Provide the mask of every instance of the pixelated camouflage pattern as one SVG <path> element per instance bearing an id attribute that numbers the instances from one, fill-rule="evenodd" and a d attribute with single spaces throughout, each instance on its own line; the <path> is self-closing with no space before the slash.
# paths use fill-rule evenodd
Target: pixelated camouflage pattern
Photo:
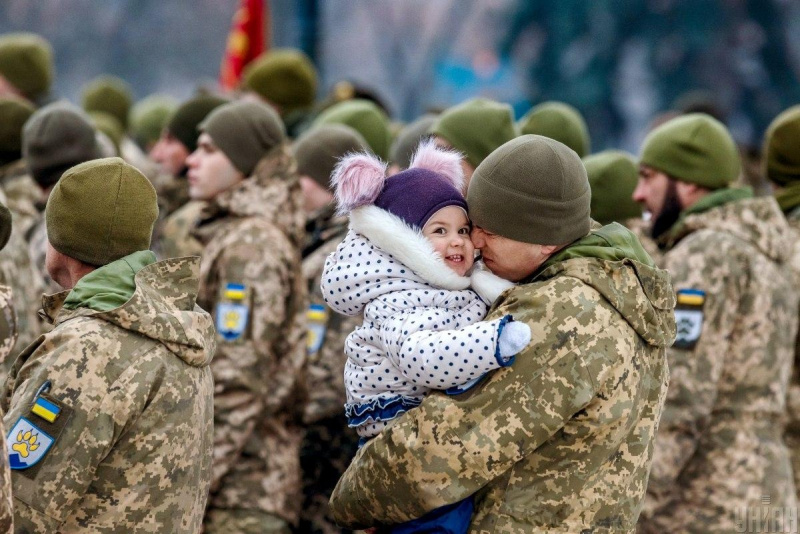
<path id="1" fill-rule="evenodd" d="M 645 250 L 658 266 L 662 266 L 663 254 L 656 241 L 651 235 L 651 225 L 649 221 L 646 221 L 642 218 L 633 218 L 625 220 L 623 225 L 636 235 Z"/>
<path id="2" fill-rule="evenodd" d="M 161 248 L 163 241 L 163 232 L 168 218 L 190 201 L 188 181 L 186 175 L 176 176 L 166 173 L 156 167 L 149 173 L 145 173 L 156 191 L 159 210 L 159 214 L 153 229 L 152 240 L 152 248 L 159 258 L 180 257 L 164 254 Z"/>
<path id="3" fill-rule="evenodd" d="M 214 509 L 209 511 L 204 521 L 204 534 L 292 534 L 291 526 L 284 520 L 271 514 L 250 510 L 238 510 Z M 298 532 L 307 532 L 302 530 Z"/>
<path id="4" fill-rule="evenodd" d="M 651 458 L 653 440 L 668 384 L 665 350 L 674 341 L 674 293 L 666 272 L 629 258 L 613 262 L 589 256 L 557 261 L 533 278 L 502 294 L 486 319 L 496 319 L 509 314 L 531 326 L 533 342 L 517 356 L 514 365 L 494 372 L 487 380 L 459 397 L 434 391 L 419 407 L 403 415 L 360 450 L 330 499 L 335 519 L 343 525 L 357 526 L 408 521 L 438 507 L 475 495 L 476 509 L 469 532 L 518 534 L 536 532 L 633 532 L 643 500 Z"/>
<path id="5" fill-rule="evenodd" d="M 257 166 L 254 175 L 216 196 L 204 211 L 199 225 L 192 234 L 204 244 L 202 255 L 200 305 L 214 314 L 227 283 L 245 284 L 249 316 L 244 334 L 232 342 L 220 337 L 212 367 L 215 383 L 215 429 L 214 472 L 208 513 L 216 509 L 243 510 L 273 514 L 292 524 L 296 524 L 302 502 L 299 458 L 305 395 L 307 289 L 302 275 L 300 250 L 304 228 L 301 191 L 293 159 L 284 145 L 268 153 Z"/>
<path id="6" fill-rule="evenodd" d="M 196 533 L 200 530 L 211 474 L 213 435 L 213 385 L 209 362 L 215 349 L 214 329 L 211 317 L 195 305 L 199 265 L 197 258 L 154 263 L 137 272 L 135 293 L 123 306 L 103 313 L 82 306 L 71 311 L 62 307 L 68 291 L 45 297 L 43 313 L 55 327 L 21 353 L 8 380 L 2 401 L 7 429 L 28 412 L 41 385 L 51 381 L 50 396 L 72 409 L 66 427 L 37 466 L 35 478 L 27 478 L 22 471 L 12 471 L 16 527 L 20 532 L 147 533 L 165 532 Z"/>
<path id="7" fill-rule="evenodd" d="M 61 286 L 56 283 L 50 276 L 46 267 L 46 253 L 48 243 L 46 225 L 44 217 L 41 217 L 29 231 L 27 238 L 30 258 L 34 268 L 39 277 L 41 290 L 45 294 L 53 294 L 62 290 Z"/>
<path id="8" fill-rule="evenodd" d="M 42 191 L 29 174 L 24 160 L 20 160 L 0 168 L 0 188 L 4 193 L 7 199 L 7 206 L 12 213 L 15 225 L 22 236 L 26 235 L 35 222 L 41 217 L 40 210 L 36 207 L 42 196 Z"/>
<path id="9" fill-rule="evenodd" d="M 203 250 L 203 245 L 192 234 L 200 219 L 202 212 L 206 206 L 206 201 L 190 201 L 169 215 L 165 220 L 155 248 L 160 257 L 166 258 L 175 257 L 200 256 Z"/>
<path id="10" fill-rule="evenodd" d="M 18 214 L 11 209 L 9 200 L 9 208 L 12 213 L 12 231 L 9 241 L 0 253 L 0 284 L 11 286 L 17 319 L 18 338 L 15 351 L 18 352 L 36 339 L 43 332 L 42 323 L 38 316 L 43 290 L 42 283 L 30 256 L 29 246 L 24 236 L 22 226 L 18 225 Z M 5 378 L 16 354 L 12 354 L 0 363 L 0 380 Z M 5 195 L 0 190 L 0 202 L 6 203 Z"/>
<path id="11" fill-rule="evenodd" d="M 789 451 L 797 496 L 800 501 L 800 332 L 798 332 L 795 343 L 794 361 L 787 399 L 787 425 L 784 438 Z M 800 208 L 796 208 L 785 214 L 792 234 L 794 245 L 790 260 L 791 270 L 795 277 L 795 287 L 800 287 Z"/>
<path id="12" fill-rule="evenodd" d="M 639 525 L 642 532 L 734 532 L 745 510 L 760 508 L 765 501 L 772 507 L 795 508 L 797 502 L 789 458 L 782 436 L 786 412 L 786 395 L 793 363 L 798 316 L 798 293 L 788 263 L 792 247 L 790 230 L 774 198 L 736 200 L 687 217 L 664 256 L 664 266 L 671 274 L 675 289 L 698 289 L 706 292 L 702 333 L 692 349 L 671 349 L 667 352 L 672 378 L 658 436 L 645 510 Z"/>
<path id="13" fill-rule="evenodd" d="M 325 306 L 328 314 L 325 335 L 319 350 L 308 353 L 307 387 L 309 399 L 304 414 L 304 421 L 307 425 L 300 458 L 303 477 L 303 502 L 299 531 L 314 534 L 336 534 L 344 531 L 334 523 L 330 514 L 328 500 L 337 482 L 348 466 L 357 449 L 358 437 L 354 429 L 349 428 L 343 409 L 346 399 L 344 380 L 345 353 L 344 346 L 346 338 L 360 323 L 360 318 L 341 315 L 327 308 L 320 287 L 321 278 L 325 262 L 347 233 L 347 217 L 335 217 L 335 208 L 332 204 L 311 217 L 306 226 L 308 236 L 304 250 L 309 252 L 303 260 L 302 269 L 309 293 L 310 303 Z"/>
<path id="14" fill-rule="evenodd" d="M 5 438 L 6 433 L 4 425 L 0 422 L 0 533 L 6 534 L 13 532 L 13 506 L 11 476 Z M 16 318 L 13 306 L 12 291 L 9 286 L 0 285 L 0 361 L 5 361 L 14 348 L 17 337 L 16 324 Z"/>

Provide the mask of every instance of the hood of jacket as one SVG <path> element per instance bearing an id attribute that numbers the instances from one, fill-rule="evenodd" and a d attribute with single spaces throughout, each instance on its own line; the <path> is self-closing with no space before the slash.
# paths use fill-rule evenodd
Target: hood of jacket
<path id="1" fill-rule="evenodd" d="M 754 198 L 750 195 L 724 202 L 713 203 L 714 197 L 707 204 L 707 208 L 692 206 L 669 233 L 668 248 L 672 248 L 682 239 L 694 232 L 702 230 L 711 230 L 728 234 L 751 244 L 766 256 L 775 261 L 781 263 L 787 262 L 793 247 L 791 230 L 784 215 L 775 199 L 771 197 L 762 197 Z M 702 200 L 708 199 L 718 192 L 713 192 Z"/>
<path id="2" fill-rule="evenodd" d="M 668 273 L 664 270 L 657 268 L 634 234 L 618 223 L 613 223 L 601 227 L 596 224 L 590 233 L 552 256 L 527 282 L 544 281 L 557 275 L 574 277 L 598 291 L 648 344 L 661 347 L 669 347 L 674 340 L 676 332 L 674 314 L 676 297 Z"/>
<path id="3" fill-rule="evenodd" d="M 296 164 L 285 144 L 272 149 L 261 159 L 252 175 L 212 199 L 201 214 L 199 225 L 193 233 L 205 244 L 216 234 L 213 222 L 220 219 L 257 217 L 265 219 L 287 235 L 294 245 L 301 247 L 305 236 L 305 217 L 303 209 L 303 196 L 296 170 Z"/>
<path id="4" fill-rule="evenodd" d="M 214 324 L 210 315 L 195 304 L 199 285 L 199 258 L 176 258 L 158 262 L 151 251 L 140 251 L 99 268 L 83 277 L 72 290 L 44 296 L 42 315 L 56 326 L 76 317 L 93 317 L 160 342 L 170 351 L 190 365 L 200 367 L 209 365 L 216 347 Z"/>
<path id="5" fill-rule="evenodd" d="M 322 280 L 323 295 L 335 293 L 335 297 L 325 297 L 328 304 L 337 311 L 350 315 L 360 314 L 369 302 L 380 295 L 401 290 L 429 289 L 462 290 L 470 287 L 471 281 L 468 276 L 460 276 L 450 269 L 428 240 L 418 230 L 411 227 L 398 217 L 373 205 L 355 208 L 350 215 L 350 230 L 339 248 L 329 257 Z"/>

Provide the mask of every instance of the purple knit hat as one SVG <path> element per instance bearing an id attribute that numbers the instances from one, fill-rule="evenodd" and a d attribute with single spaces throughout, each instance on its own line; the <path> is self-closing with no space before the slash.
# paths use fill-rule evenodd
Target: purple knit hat
<path id="1" fill-rule="evenodd" d="M 410 168 L 386 179 L 383 189 L 375 200 L 374 205 L 397 216 L 413 227 L 422 229 L 427 221 L 439 210 L 448 206 L 458 206 L 467 212 L 467 204 L 462 194 L 442 175 L 433 171 L 421 168 Z"/>
<path id="2" fill-rule="evenodd" d="M 377 207 L 395 215 L 414 228 L 422 229 L 427 221 L 439 210 L 448 206 L 457 206 L 467 211 L 467 204 L 461 192 L 463 185 L 463 172 L 460 164 L 461 154 L 439 148 L 430 140 L 421 144 L 413 158 L 409 169 L 388 178 L 385 177 L 386 165 L 372 155 L 366 154 L 350 155 L 341 160 L 334 171 L 332 178 L 340 214 L 346 214 L 359 207 L 373 204 Z"/>

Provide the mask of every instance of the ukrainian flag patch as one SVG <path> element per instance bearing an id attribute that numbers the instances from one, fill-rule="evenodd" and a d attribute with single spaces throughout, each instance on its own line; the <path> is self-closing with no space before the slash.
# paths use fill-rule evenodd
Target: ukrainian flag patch
<path id="1" fill-rule="evenodd" d="M 61 412 L 61 408 L 46 399 L 42 397 L 38 397 L 35 402 L 31 410 L 32 413 L 51 423 L 55 422 Z"/>
<path id="2" fill-rule="evenodd" d="M 231 300 L 243 300 L 246 295 L 246 286 L 242 284 L 229 283 L 225 285 L 225 289 L 223 293 L 223 298 Z"/>
<path id="3" fill-rule="evenodd" d="M 677 305 L 701 306 L 705 303 L 706 292 L 701 290 L 693 289 L 683 289 L 677 291 Z"/>

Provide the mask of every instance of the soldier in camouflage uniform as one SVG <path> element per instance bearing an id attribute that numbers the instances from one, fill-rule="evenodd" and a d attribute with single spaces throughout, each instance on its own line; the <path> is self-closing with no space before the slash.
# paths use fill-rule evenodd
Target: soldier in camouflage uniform
<path id="1" fill-rule="evenodd" d="M 301 503 L 299 452 L 302 435 L 302 415 L 305 407 L 306 327 L 307 292 L 301 269 L 300 247 L 303 239 L 302 196 L 293 159 L 288 150 L 283 124 L 277 114 L 263 103 L 239 102 L 219 106 L 201 123 L 197 149 L 188 159 L 191 198 L 209 201 L 193 234 L 203 243 L 199 304 L 216 316 L 218 346 L 212 365 L 215 382 L 215 422 L 214 473 L 205 524 L 206 533 L 290 532 L 290 525 L 297 525 Z"/>
<path id="2" fill-rule="evenodd" d="M 14 349 L 17 338 L 16 315 L 14 311 L 11 287 L 0 283 L 0 361 L 5 362 Z M 13 531 L 13 502 L 11 490 L 11 475 L 8 462 L 8 456 L 4 453 L 0 459 L 0 533 L 7 534 Z M 4 204 L 0 204 L 0 249 L 4 248 L 11 236 L 12 222 L 11 213 Z M 5 439 L 6 433 L 2 423 L 0 423 L 0 451 L 6 451 L 7 447 Z"/>
<path id="3" fill-rule="evenodd" d="M 774 186 L 776 199 L 791 229 L 794 246 L 790 262 L 792 270 L 796 277 L 796 285 L 800 285 L 800 152 L 797 148 L 800 137 L 800 106 L 795 106 L 782 113 L 775 119 L 767 130 L 764 146 L 765 174 Z M 787 400 L 788 423 L 784 437 L 790 453 L 796 489 L 800 500 L 800 332 L 796 338 L 794 362 Z"/>
<path id="4" fill-rule="evenodd" d="M 330 310 L 324 301 L 320 287 L 323 268 L 328 255 L 334 251 L 347 233 L 347 217 L 337 216 L 329 179 L 338 159 L 349 153 L 368 151 L 365 139 L 354 130 L 343 125 L 324 125 L 313 129 L 296 141 L 293 148 L 305 200 L 305 210 L 309 217 L 307 224 L 302 267 L 310 298 L 310 306 L 307 316 L 309 325 L 307 386 L 309 401 L 304 414 L 306 433 L 301 450 L 304 501 L 301 513 L 300 532 L 332 534 L 343 531 L 336 526 L 328 512 L 328 500 L 335 485 L 349 464 L 357 449 L 358 437 L 354 430 L 349 428 L 342 408 L 346 401 L 344 378 L 345 355 L 344 350 L 345 337 L 360 324 L 359 319 L 338 314 Z"/>
<path id="5" fill-rule="evenodd" d="M 651 132 L 643 145 L 640 160 L 640 179 L 634 197 L 645 203 L 665 232 L 659 237 L 666 250 L 663 262 L 677 291 L 677 339 L 668 353 L 671 376 L 669 394 L 659 429 L 646 506 L 640 526 L 641 532 L 731 532 L 744 529 L 750 516 L 763 513 L 762 506 L 795 511 L 797 503 L 788 452 L 782 437 L 786 411 L 786 396 L 793 361 L 798 312 L 798 293 L 787 264 L 792 248 L 791 232 L 774 198 L 752 198 L 752 191 L 731 188 L 741 169 L 735 142 L 722 124 L 705 114 L 690 114 L 669 121 Z M 783 530 L 782 516 L 775 518 L 771 528 Z M 671 225 L 662 224 L 665 217 L 678 216 Z"/>
<path id="6" fill-rule="evenodd" d="M 9 243 L 0 253 L 0 282 L 12 288 L 15 307 L 18 315 L 18 325 L 19 338 L 16 347 L 23 348 L 34 340 L 41 332 L 41 324 L 37 314 L 43 290 L 41 281 L 31 260 L 26 239 L 27 233 L 41 216 L 34 203 L 38 202 L 40 193 L 37 186 L 27 172 L 26 164 L 22 158 L 21 143 L 23 125 L 33 112 L 33 108 L 23 101 L 11 98 L 0 100 L 0 144 L 2 156 L 0 162 L 5 164 L 0 170 L 0 197 L 11 211 L 14 223 Z M 0 378 L 4 378 L 11 363 L 8 358 L 4 365 L 0 366 Z"/>
<path id="7" fill-rule="evenodd" d="M 159 196 L 160 216 L 154 237 L 155 243 L 154 250 L 163 258 L 199 255 L 203 246 L 189 234 L 196 225 L 199 213 L 205 205 L 202 201 L 189 202 L 189 186 L 186 176 L 188 170 L 186 159 L 197 147 L 198 132 L 197 127 L 213 109 L 225 103 L 224 99 L 211 95 L 200 95 L 191 98 L 180 105 L 170 117 L 159 139 L 150 152 L 150 157 L 160 166 L 160 172 L 152 180 Z"/>
<path id="8" fill-rule="evenodd" d="M 658 269 L 630 232 L 618 224 L 591 227 L 589 213 L 590 189 L 583 165 L 575 153 L 557 141 L 528 134 L 504 144 L 481 163 L 473 175 L 467 197 L 474 226 L 473 240 L 492 272 L 519 285 L 500 295 L 486 319 L 491 320 L 510 314 L 531 326 L 533 342 L 517 356 L 514 365 L 495 372 L 463 395 L 432 394 L 361 449 L 334 492 L 331 502 L 335 520 L 350 527 L 410 521 L 433 509 L 473 496 L 476 510 L 469 532 L 633 532 L 640 510 L 652 456 L 652 444 L 667 388 L 666 348 L 674 339 L 674 295 L 667 273 Z M 554 185 L 553 176 L 564 177 Z"/>
<path id="9" fill-rule="evenodd" d="M 592 191 L 591 204 L 591 217 L 603 225 L 618 222 L 633 232 L 639 239 L 645 249 L 658 266 L 662 255 L 656 243 L 649 234 L 649 223 L 642 218 L 642 207 L 632 197 L 638 178 L 638 169 L 633 156 L 623 151 L 608 150 L 583 158 Z"/>
<path id="10" fill-rule="evenodd" d="M 14 496 L 14 521 L 18 531 L 42 533 L 73 531 L 104 533 L 171 532 L 198 533 L 210 482 L 213 438 L 213 383 L 209 363 L 215 348 L 212 317 L 196 306 L 198 259 L 170 260 L 159 263 L 148 247 L 157 212 L 156 193 L 143 174 L 117 157 L 90 161 L 68 170 L 51 192 L 46 212 L 48 243 L 47 263 L 52 277 L 63 287 L 72 289 L 44 298 L 43 313 L 55 327 L 19 354 L 2 397 Z"/>
<path id="11" fill-rule="evenodd" d="M 100 157 L 100 152 L 96 139 L 95 131 L 87 116 L 77 108 L 65 102 L 58 102 L 46 106 L 35 112 L 25 124 L 22 137 L 22 152 L 30 175 L 40 189 L 40 199 L 37 203 L 37 209 L 43 212 L 51 190 L 66 170 L 78 164 Z M 37 221 L 28 231 L 27 237 L 31 259 L 40 276 L 43 291 L 48 294 L 59 292 L 61 288 L 50 277 L 45 264 L 45 258 L 47 247 L 47 235 L 44 217 L 40 215 Z"/>

